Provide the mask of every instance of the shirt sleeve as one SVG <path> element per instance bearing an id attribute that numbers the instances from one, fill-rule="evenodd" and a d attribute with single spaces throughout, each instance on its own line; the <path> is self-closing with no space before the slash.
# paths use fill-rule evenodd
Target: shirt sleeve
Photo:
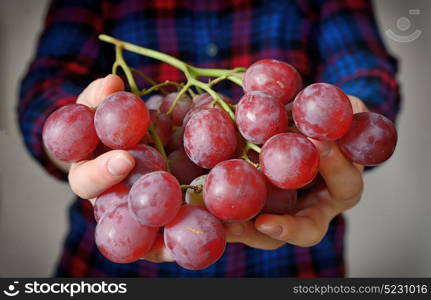
<path id="1" fill-rule="evenodd" d="M 331 0 L 319 2 L 315 30 L 315 54 L 317 65 L 315 81 L 335 84 L 341 88 L 348 94 L 356 96 L 364 101 L 371 110 L 383 114 L 394 122 L 400 106 L 399 87 L 395 77 L 397 70 L 397 61 L 389 54 L 384 45 L 378 30 L 371 3 L 366 0 Z"/>
<path id="2" fill-rule="evenodd" d="M 102 30 L 101 10 L 99 1 L 68 0 L 70 1 L 52 1 L 49 7 L 43 30 L 40 36 L 35 55 L 21 83 L 19 94 L 18 115 L 19 124 L 26 147 L 34 158 L 51 174 L 59 179 L 66 180 L 66 174 L 57 168 L 48 158 L 43 148 L 42 135 L 43 124 L 51 112 L 64 105 L 75 102 L 77 96 L 92 80 L 102 75 L 101 71 L 103 68 L 96 59 L 101 51 L 101 44 L 97 39 Z"/>

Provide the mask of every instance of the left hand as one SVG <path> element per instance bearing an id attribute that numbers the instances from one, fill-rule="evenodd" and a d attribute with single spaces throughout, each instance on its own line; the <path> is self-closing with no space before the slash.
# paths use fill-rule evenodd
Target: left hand
<path id="1" fill-rule="evenodd" d="M 337 215 L 353 207 L 359 202 L 363 189 L 363 181 L 362 177 L 363 167 L 351 162 L 345 158 L 335 142 L 323 142 L 311 140 L 318 149 L 320 156 L 320 162 L 319 171 L 325 184 L 311 187 L 298 201 L 295 215 L 283 215 L 263 214 L 257 217 L 254 222 L 232 223 L 226 225 L 227 238 L 229 242 L 240 242 L 254 248 L 270 250 L 278 248 L 286 243 L 304 247 L 309 247 L 315 245 L 321 241 L 327 232 L 330 221 Z M 349 96 L 355 114 L 367 110 L 365 104 L 356 97 Z"/>

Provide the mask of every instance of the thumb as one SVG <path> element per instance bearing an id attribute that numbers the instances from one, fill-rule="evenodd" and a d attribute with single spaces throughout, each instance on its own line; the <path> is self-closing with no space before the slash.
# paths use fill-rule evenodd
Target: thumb
<path id="1" fill-rule="evenodd" d="M 101 155 L 93 160 L 83 161 L 72 164 L 69 173 L 69 183 L 72 190 L 75 194 L 82 198 L 89 199 L 97 196 L 105 190 L 122 181 L 134 167 L 135 163 L 133 156 L 125 150 L 112 150 Z"/>

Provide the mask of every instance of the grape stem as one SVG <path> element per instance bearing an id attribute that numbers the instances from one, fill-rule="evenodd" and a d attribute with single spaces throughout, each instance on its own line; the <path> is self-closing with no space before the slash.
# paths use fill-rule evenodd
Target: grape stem
<path id="1" fill-rule="evenodd" d="M 153 140 L 156 148 L 160 153 L 162 156 L 166 161 L 168 160 L 167 155 L 165 151 L 162 143 L 156 131 L 154 126 L 151 122 L 149 128 L 149 133 Z M 168 169 L 169 169 L 169 164 L 167 165 Z"/>
<path id="2" fill-rule="evenodd" d="M 201 193 L 203 190 L 203 185 L 180 185 L 180 187 L 182 190 L 193 189 L 195 193 Z"/>
<path id="3" fill-rule="evenodd" d="M 146 75 L 141 71 L 137 69 L 130 67 L 130 71 L 131 69 L 132 73 L 134 73 L 136 74 L 144 80 L 146 81 L 153 86 L 158 84 L 158 83 L 148 76 Z M 165 89 L 159 88 L 161 89 L 158 89 L 162 94 L 166 95 L 169 93 L 164 90 Z M 142 90 L 141 93 L 143 92 Z"/>
<path id="4" fill-rule="evenodd" d="M 151 92 L 159 90 L 162 91 L 162 87 L 171 85 L 179 88 L 183 88 L 184 85 L 183 84 L 171 81 L 163 81 L 165 82 L 158 83 L 153 85 L 149 88 L 141 90 L 139 94 L 141 96 L 143 96 L 151 93 Z M 165 95 L 167 94 L 165 91 Z"/>
<path id="5" fill-rule="evenodd" d="M 231 80 L 235 80 L 238 85 L 242 86 L 242 79 L 238 73 L 230 73 L 223 75 L 216 78 L 208 82 L 208 86 L 212 88 L 215 85 L 219 83 L 224 80 L 229 79 L 227 78 L 232 77 Z"/>
<path id="6" fill-rule="evenodd" d="M 206 84 L 196 79 L 193 78 L 188 81 L 193 85 L 202 89 L 210 95 L 214 100 L 214 102 L 219 104 L 228 114 L 233 121 L 235 121 L 235 115 L 229 105 L 212 89 Z"/>
<path id="7" fill-rule="evenodd" d="M 185 74 L 187 78 L 210 77 L 218 77 L 223 76 L 230 73 L 232 74 L 237 73 L 242 73 L 246 70 L 242 67 L 231 69 L 218 69 L 202 68 L 194 67 L 174 57 L 164 53 L 150 49 L 146 48 L 123 41 L 117 39 L 105 34 L 102 34 L 98 36 L 100 40 L 116 45 L 117 48 L 123 49 L 148 57 L 164 62 L 173 66 L 180 70 Z M 234 76 L 229 76 L 227 79 L 233 82 L 242 86 L 242 79 Z"/>
<path id="8" fill-rule="evenodd" d="M 164 53 L 139 46 L 123 41 L 114 38 L 104 34 L 99 35 L 99 39 L 105 42 L 111 43 L 116 46 L 116 54 L 117 60 L 114 65 L 113 70 L 115 70 L 118 65 L 122 67 L 125 73 L 132 91 L 137 94 L 139 93 L 133 76 L 125 63 L 124 59 L 121 52 L 123 49 L 145 56 L 164 62 L 173 66 L 182 71 L 185 75 L 187 79 L 186 90 L 192 86 L 194 86 L 203 90 L 210 94 L 216 103 L 217 103 L 228 113 L 232 120 L 235 120 L 235 116 L 229 106 L 215 91 L 211 89 L 211 86 L 197 79 L 200 77 L 216 77 L 220 78 L 217 82 L 226 79 L 242 86 L 241 74 L 246 70 L 242 67 L 231 69 L 215 69 L 194 67 L 174 57 Z M 179 97 L 174 100 L 173 104 L 169 109 L 168 114 L 172 112 L 173 108 L 178 100 Z M 182 94 L 186 91 L 181 90 L 178 94 Z"/>
<path id="9" fill-rule="evenodd" d="M 117 68 L 121 67 L 126 76 L 132 92 L 139 96 L 147 94 L 163 86 L 168 85 L 168 82 L 157 84 L 153 81 L 153 86 L 149 89 L 140 91 L 133 76 L 132 71 L 142 76 L 143 75 L 128 67 L 122 55 L 122 50 L 126 50 L 164 62 L 182 71 L 187 79 L 186 84 L 175 83 L 174 85 L 181 88 L 166 114 L 170 115 L 181 97 L 186 91 L 193 95 L 192 87 L 195 87 L 199 92 L 204 91 L 208 93 L 213 99 L 213 104 L 219 104 L 234 122 L 235 120 L 235 114 L 231 106 L 222 99 L 212 88 L 215 85 L 224 80 L 228 80 L 242 87 L 243 83 L 242 76 L 246 69 L 242 67 L 231 69 L 201 68 L 192 66 L 174 57 L 164 53 L 129 43 L 104 34 L 100 34 L 99 39 L 105 42 L 110 43 L 115 45 L 116 53 L 116 60 L 113 66 L 113 74 L 116 74 Z M 164 158 L 167 159 L 166 153 L 153 125 L 151 124 L 149 130 L 157 148 Z M 247 140 L 243 153 L 242 158 L 256 166 L 248 157 L 247 152 L 251 149 L 260 154 L 261 148 Z M 216 78 L 206 83 L 198 79 L 201 77 L 209 77 Z M 148 79 L 145 75 L 143 78 Z"/>
<path id="10" fill-rule="evenodd" d="M 183 95 L 190 87 L 190 83 L 188 82 L 187 84 L 183 86 L 181 90 L 179 91 L 171 105 L 166 113 L 168 115 L 172 114 L 173 111 L 176 105 L 179 100 Z"/>
<path id="11" fill-rule="evenodd" d="M 242 160 L 243 159 L 257 168 L 259 168 L 259 164 L 253 162 L 249 159 L 248 155 L 248 151 L 250 150 L 254 150 L 255 152 L 260 153 L 261 152 L 261 148 L 258 146 L 254 144 L 249 141 L 246 141 L 246 145 L 244 146 L 243 151 L 241 155 Z"/>
<path id="12" fill-rule="evenodd" d="M 258 153 L 262 152 L 261 151 L 261 148 L 255 144 L 249 141 L 246 141 L 246 145 L 245 147 L 249 149 L 253 150 Z"/>

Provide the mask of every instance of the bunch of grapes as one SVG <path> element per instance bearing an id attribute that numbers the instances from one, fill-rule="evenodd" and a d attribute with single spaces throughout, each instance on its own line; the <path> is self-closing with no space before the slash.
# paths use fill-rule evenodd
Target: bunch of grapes
<path id="1" fill-rule="evenodd" d="M 353 162 L 364 165 L 376 165 L 388 159 L 395 149 L 397 134 L 394 125 L 384 116 L 371 112 L 353 114 L 349 98 L 340 88 L 326 83 L 316 83 L 302 89 L 302 79 L 294 67 L 281 61 L 265 59 L 252 64 L 246 71 L 228 71 L 207 84 L 191 79 L 196 89 L 192 89 L 190 84 L 182 85 L 178 92 L 152 96 L 144 103 L 136 90 L 132 93 L 122 91 L 110 95 L 95 109 L 78 104 L 64 106 L 50 115 L 44 126 L 43 139 L 47 150 L 63 161 L 75 162 L 88 159 L 111 149 L 125 149 L 135 158 L 135 167 L 124 181 L 112 187 L 97 197 L 94 207 L 94 213 L 97 223 L 95 237 L 97 247 L 106 258 L 116 263 L 129 263 L 139 260 L 151 249 L 159 235 L 163 235 L 165 245 L 179 265 L 187 269 L 196 270 L 206 268 L 218 260 L 224 252 L 226 241 L 223 223 L 251 220 L 261 213 L 294 214 L 298 190 L 310 184 L 319 172 L 319 153 L 309 138 L 324 141 L 336 141 L 347 158 Z M 213 84 L 234 75 L 242 82 L 244 95 L 236 105 L 231 99 L 214 91 Z"/>

